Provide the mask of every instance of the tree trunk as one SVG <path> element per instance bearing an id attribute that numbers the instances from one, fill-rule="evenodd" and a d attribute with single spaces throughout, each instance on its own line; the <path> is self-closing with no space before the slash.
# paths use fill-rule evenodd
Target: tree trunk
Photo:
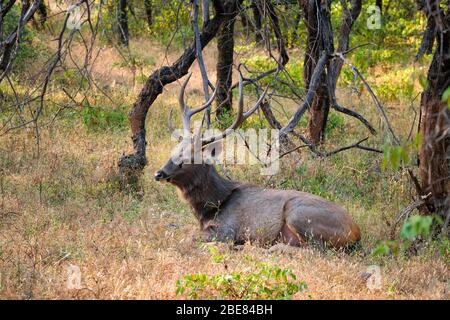
<path id="1" fill-rule="evenodd" d="M 151 0 L 144 0 L 144 4 L 145 8 L 147 22 L 149 27 L 151 28 L 152 26 L 153 21 L 152 14 L 152 5 Z"/>
<path id="2" fill-rule="evenodd" d="M 334 46 L 333 33 L 330 15 L 330 8 L 331 2 L 329 0 L 321 2 L 309 1 L 299 1 L 304 13 L 304 20 L 308 33 L 304 65 L 304 79 L 306 91 L 308 89 L 314 69 L 319 58 L 323 51 L 329 54 L 334 53 Z M 325 139 L 325 133 L 330 106 L 336 106 L 335 95 L 336 86 L 343 62 L 341 59 L 334 59 L 327 64 L 326 68 L 321 77 L 320 84 L 310 108 L 310 118 L 308 126 L 308 133 L 310 140 L 313 144 L 321 144 Z M 338 39 L 339 39 L 337 52 L 345 52 L 349 47 L 349 36 L 354 23 L 361 11 L 361 0 L 351 0 L 351 8 L 347 8 L 347 2 L 344 2 L 342 19 Z"/>
<path id="3" fill-rule="evenodd" d="M 428 85 L 421 98 L 421 112 L 420 131 L 422 138 L 422 142 L 419 152 L 419 170 L 420 174 L 422 191 L 423 195 L 431 194 L 428 203 L 427 209 L 428 213 L 435 213 L 441 216 L 448 225 L 450 206 L 450 131 L 450 112 L 446 101 L 441 101 L 443 93 L 450 85 L 450 34 L 448 31 L 450 27 L 450 9 L 445 16 L 442 10 L 436 10 L 435 6 L 428 14 L 428 19 L 436 19 L 436 25 L 441 24 L 440 28 L 436 28 L 436 47 L 428 73 Z"/>
<path id="4" fill-rule="evenodd" d="M 47 7 L 44 0 L 42 0 L 39 5 L 38 9 L 39 19 L 40 24 L 43 25 L 46 23 L 48 14 L 47 9 Z"/>
<path id="5" fill-rule="evenodd" d="M 261 5 L 260 0 L 253 0 L 252 7 L 254 21 L 255 27 L 255 40 L 257 44 L 260 44 L 263 40 L 262 20 L 261 13 Z"/>
<path id="6" fill-rule="evenodd" d="M 326 35 L 323 29 L 324 19 L 329 19 L 329 13 L 325 13 L 327 8 L 323 8 L 320 2 L 305 2 L 303 4 L 305 18 L 304 20 L 308 33 L 307 40 L 307 44 L 304 61 L 304 77 L 305 89 L 308 90 L 312 74 L 323 50 L 329 50 L 325 47 L 324 36 L 328 39 L 330 35 Z M 310 107 L 310 118 L 308 126 L 308 133 L 310 140 L 313 144 L 319 144 L 323 142 L 325 137 L 325 131 L 330 105 L 325 70 L 321 76 L 320 84 Z M 322 15 L 321 19 L 317 19 L 318 15 Z"/>
<path id="7" fill-rule="evenodd" d="M 117 25 L 117 30 L 118 36 L 120 43 L 126 46 L 128 46 L 129 42 L 128 19 L 127 14 L 127 0 L 119 0 L 118 6 L 117 19 L 118 27 Z"/>
<path id="8" fill-rule="evenodd" d="M 353 25 L 356 20 L 360 14 L 362 7 L 362 0 L 351 0 L 351 7 L 349 8 L 343 5 L 343 15 L 340 27 L 338 38 L 338 43 L 337 52 L 344 52 L 349 49 L 350 35 Z M 334 91 L 344 62 L 340 59 L 334 59 L 331 64 L 331 73 L 332 83 L 333 87 L 330 89 Z"/>
<path id="9" fill-rule="evenodd" d="M 378 6 L 380 10 L 380 14 L 382 14 L 383 0 L 376 0 L 376 6 Z"/>
<path id="10" fill-rule="evenodd" d="M 222 115 L 228 112 L 232 109 L 232 95 L 230 91 L 232 83 L 233 60 L 234 54 L 234 28 L 235 20 L 233 19 L 224 23 L 218 33 L 217 46 L 218 51 L 217 68 L 216 67 L 218 87 L 216 96 L 217 110 L 216 116 L 219 120 Z"/>

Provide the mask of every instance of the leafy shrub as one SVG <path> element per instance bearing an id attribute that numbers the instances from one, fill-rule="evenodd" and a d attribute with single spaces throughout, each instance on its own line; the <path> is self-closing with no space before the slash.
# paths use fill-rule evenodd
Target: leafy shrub
<path id="1" fill-rule="evenodd" d="M 82 110 L 83 121 L 84 125 L 91 130 L 97 131 L 112 130 L 123 130 L 127 128 L 127 117 L 125 113 L 121 110 L 116 109 L 108 110 L 104 108 L 96 106 L 96 107 L 87 106 Z"/>
<path id="2" fill-rule="evenodd" d="M 392 168 L 394 171 L 398 171 L 402 167 L 408 167 L 412 163 L 414 163 L 416 157 L 421 144 L 422 138 L 418 132 L 415 137 L 413 141 L 407 141 L 402 143 L 398 146 L 386 146 L 384 149 L 384 157 L 381 166 L 382 171 L 388 168 Z"/>
<path id="3" fill-rule="evenodd" d="M 389 240 L 385 240 L 380 242 L 378 246 L 373 249 L 371 254 L 374 257 L 386 256 L 392 254 L 397 255 L 399 251 L 399 243 L 396 241 Z"/>
<path id="4" fill-rule="evenodd" d="M 326 129 L 326 133 L 330 133 L 332 131 L 336 129 L 340 131 L 344 130 L 345 128 L 345 118 L 339 114 L 335 113 L 330 113 L 328 117 L 327 125 Z"/>
<path id="5" fill-rule="evenodd" d="M 444 92 L 442 96 L 441 100 L 445 102 L 446 100 L 447 102 L 448 107 L 450 110 L 450 85 Z"/>
<path id="6" fill-rule="evenodd" d="M 384 100 L 400 100 L 400 98 L 412 99 L 414 94 L 414 78 L 413 74 L 414 70 L 411 68 L 407 68 L 400 70 L 395 70 L 391 72 L 385 73 L 377 78 L 378 82 L 373 88 L 376 92 L 379 97 Z"/>
<path id="7" fill-rule="evenodd" d="M 296 276 L 290 269 L 286 269 L 257 262 L 254 271 L 245 273 L 239 272 L 211 275 L 203 274 L 204 273 L 185 275 L 182 279 L 178 279 L 176 283 L 176 291 L 177 295 L 187 294 L 190 299 L 209 299 L 213 298 L 226 299 L 241 299 L 245 300 L 254 299 L 292 299 L 293 295 L 305 289 L 307 285 L 302 281 L 298 281 Z M 224 255 L 217 254 L 217 249 L 213 247 L 209 247 L 212 254 L 212 259 L 214 263 L 221 263 L 224 259 Z M 225 270 L 227 268 L 225 263 Z"/>
<path id="8" fill-rule="evenodd" d="M 389 240 L 381 241 L 379 245 L 372 250 L 372 256 L 376 257 L 381 256 L 392 255 L 396 256 L 401 253 L 405 252 L 411 246 L 414 241 L 420 239 L 424 240 L 429 238 L 434 220 L 441 224 L 438 217 L 429 216 L 413 215 L 408 218 L 403 224 L 400 231 L 400 237 L 399 241 L 395 241 Z M 448 239 L 445 237 L 438 240 L 437 244 L 441 247 L 441 252 L 443 255 L 448 254 Z"/>
<path id="9" fill-rule="evenodd" d="M 289 95 L 293 94 L 286 83 L 290 83 L 293 88 L 300 88 L 304 87 L 303 80 L 303 61 L 299 60 L 291 59 L 289 63 L 285 66 L 285 70 L 282 72 L 275 78 L 275 74 L 266 77 L 260 81 L 261 86 L 265 86 L 270 83 L 272 88 L 283 94 Z M 255 55 L 249 58 L 243 59 L 243 63 L 254 73 L 260 74 L 275 68 L 277 64 L 272 58 L 260 55 Z"/>
<path id="10" fill-rule="evenodd" d="M 433 221 L 433 217 L 429 216 L 424 216 L 414 215 L 409 218 L 403 225 L 400 234 L 400 238 L 404 240 L 414 241 L 416 239 L 420 237 L 425 238 L 429 236 L 431 227 Z"/>

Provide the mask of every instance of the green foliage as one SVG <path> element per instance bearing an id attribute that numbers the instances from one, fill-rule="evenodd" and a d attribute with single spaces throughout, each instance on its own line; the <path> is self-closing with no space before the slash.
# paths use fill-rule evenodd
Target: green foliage
<path id="1" fill-rule="evenodd" d="M 87 88 L 88 84 L 88 81 L 85 76 L 76 69 L 75 69 L 68 68 L 63 71 L 59 72 L 55 72 L 54 77 L 53 75 L 55 82 L 56 82 L 66 87 L 76 86 L 80 86 L 82 88 Z"/>
<path id="2" fill-rule="evenodd" d="M 377 77 L 377 83 L 373 87 L 377 94 L 381 99 L 391 101 L 400 100 L 401 98 L 405 98 L 409 100 L 413 99 L 414 93 L 414 79 L 413 74 L 414 70 L 411 68 L 404 68 L 400 70 L 394 70 L 390 72 L 386 72 L 382 75 Z"/>
<path id="3" fill-rule="evenodd" d="M 287 82 L 294 88 L 301 88 L 304 86 L 303 81 L 303 61 L 291 58 L 290 62 L 286 66 L 284 71 L 277 75 L 273 74 L 261 80 L 260 83 L 263 87 L 270 83 L 272 88 L 281 94 L 292 95 L 292 92 L 286 84 Z M 251 57 L 243 59 L 243 63 L 254 73 L 260 74 L 275 68 L 277 64 L 272 58 L 260 55 L 254 55 Z"/>
<path id="4" fill-rule="evenodd" d="M 373 257 L 378 257 L 385 256 L 393 254 L 393 255 L 397 255 L 399 251 L 399 243 L 396 241 L 389 240 L 385 240 L 380 242 L 378 246 L 373 249 L 371 253 Z"/>
<path id="5" fill-rule="evenodd" d="M 210 299 L 214 298 L 223 299 L 240 299 L 244 300 L 267 299 L 276 299 L 281 300 L 292 299 L 293 295 L 305 289 L 307 285 L 302 281 L 298 281 L 296 275 L 289 269 L 284 269 L 277 266 L 272 266 L 264 263 L 256 262 L 252 272 L 238 272 L 210 275 L 201 273 L 186 275 L 176 281 L 176 291 L 177 295 L 187 294 L 190 299 Z M 223 263 L 225 258 L 224 254 L 218 254 L 218 250 L 213 247 L 209 247 L 210 252 L 214 263 Z M 227 268 L 225 263 L 225 270 Z"/>
<path id="6" fill-rule="evenodd" d="M 413 215 L 404 223 L 400 232 L 400 238 L 404 240 L 414 241 L 417 237 L 425 238 L 429 236 L 431 227 L 433 220 L 433 216 L 425 216 Z"/>
<path id="7" fill-rule="evenodd" d="M 181 0 L 175 0 L 169 1 L 159 0 L 157 5 L 153 6 L 158 9 L 153 18 L 153 24 L 150 31 L 152 34 L 160 42 L 165 45 L 171 44 L 175 48 L 179 48 L 183 47 L 190 42 L 194 34 L 191 27 L 190 19 L 187 5 Z M 202 25 L 201 16 L 199 18 L 199 24 Z"/>
<path id="8" fill-rule="evenodd" d="M 37 54 L 37 50 L 33 47 L 32 42 L 36 35 L 31 28 L 27 25 L 25 25 L 22 30 L 20 37 L 20 40 L 18 48 L 13 64 L 14 68 L 25 66 L 25 62 L 30 59 L 34 58 Z M 5 17 L 2 26 L 3 27 L 2 34 L 7 35 L 11 32 L 17 27 L 20 17 L 21 13 L 21 9 L 18 5 L 14 5 Z"/>
<path id="9" fill-rule="evenodd" d="M 326 132 L 327 134 L 333 131 L 334 130 L 339 130 L 341 133 L 345 128 L 345 119 L 342 115 L 335 113 L 330 113 L 328 117 Z"/>
<path id="10" fill-rule="evenodd" d="M 134 68 L 140 68 L 148 66 L 154 66 L 156 62 L 155 61 L 154 57 L 147 55 L 143 57 L 141 57 L 135 54 L 131 53 L 130 52 L 130 56 L 118 62 L 113 62 L 113 66 L 123 67 Z"/>
<path id="11" fill-rule="evenodd" d="M 411 100 L 416 94 L 415 89 L 415 70 L 405 66 L 417 52 L 421 41 L 421 31 L 425 29 L 426 21 L 418 10 L 412 10 L 415 6 L 414 0 L 404 0 L 397 2 L 391 2 L 387 12 L 383 12 L 380 28 L 372 30 L 367 27 L 367 21 L 372 13 L 367 9 L 375 3 L 364 2 L 359 18 L 355 21 L 350 38 L 350 48 L 362 44 L 367 44 L 366 46 L 356 49 L 348 55 L 348 59 L 352 62 L 369 82 L 379 98 L 386 101 L 399 101 L 404 98 Z M 349 68 L 344 67 L 339 82 L 346 85 L 354 85 L 358 88 L 362 88 L 362 82 L 355 77 Z M 342 10 L 340 2 L 336 2 L 332 7 L 332 21 L 336 31 L 341 22 Z M 418 81 L 424 87 L 424 82 L 420 75 Z"/>
<path id="12" fill-rule="evenodd" d="M 266 118 L 260 117 L 256 116 L 258 115 L 252 115 L 243 122 L 239 129 L 244 130 L 253 129 L 257 130 L 261 128 L 267 128 L 268 126 Z M 236 113 L 227 111 L 223 113 L 220 118 L 220 121 L 214 122 L 213 127 L 223 130 L 231 126 L 233 122 L 234 122 L 236 118 Z"/>
<path id="13" fill-rule="evenodd" d="M 378 257 L 390 255 L 398 256 L 400 253 L 404 253 L 411 245 L 415 240 L 420 239 L 424 240 L 430 237 L 433 221 L 440 222 L 437 218 L 430 216 L 412 215 L 403 224 L 400 231 L 400 238 L 398 241 L 386 240 L 380 242 L 379 245 L 372 250 L 372 257 Z M 444 239 L 437 239 L 437 243 L 441 250 L 441 254 L 445 255 L 448 250 L 446 246 L 448 243 L 448 238 L 446 243 Z"/>
<path id="14" fill-rule="evenodd" d="M 127 12 L 129 33 L 131 39 L 151 35 L 158 41 L 165 45 L 171 44 L 175 48 L 182 48 L 186 43 L 186 41 L 190 42 L 193 35 L 190 25 L 190 20 L 188 10 L 188 6 L 183 0 L 173 0 L 169 1 L 161 0 L 156 0 L 152 1 L 152 18 L 153 22 L 151 27 L 149 27 L 146 18 L 144 2 L 135 0 L 127 2 L 129 6 Z M 102 24 L 105 37 L 104 40 L 109 42 L 112 35 L 116 35 L 117 25 L 117 1 L 108 0 L 102 8 Z M 128 10 L 131 6 L 132 10 Z"/>
<path id="15" fill-rule="evenodd" d="M 398 171 L 402 167 L 407 167 L 412 164 L 413 164 L 416 157 L 421 144 L 422 138 L 420 133 L 417 133 L 413 141 L 408 141 L 403 143 L 399 146 L 386 146 L 384 149 L 384 157 L 381 167 L 384 171 L 388 168 L 392 168 L 394 171 Z"/>
<path id="16" fill-rule="evenodd" d="M 108 110 L 108 109 L 98 106 L 93 107 L 91 106 L 84 107 L 82 112 L 83 120 L 84 125 L 89 129 L 95 131 L 104 131 L 108 130 L 112 131 L 119 130 L 124 130 L 127 128 L 128 122 L 125 112 L 121 110 L 117 109 Z"/>
<path id="17" fill-rule="evenodd" d="M 419 82 L 421 86 L 424 89 L 422 90 L 427 90 L 428 86 L 428 81 L 426 76 L 422 75 L 420 75 L 419 78 Z"/>
<path id="18" fill-rule="evenodd" d="M 445 102 L 446 100 L 447 102 L 449 110 L 450 108 L 450 85 L 444 92 L 442 96 L 442 99 L 441 100 Z"/>

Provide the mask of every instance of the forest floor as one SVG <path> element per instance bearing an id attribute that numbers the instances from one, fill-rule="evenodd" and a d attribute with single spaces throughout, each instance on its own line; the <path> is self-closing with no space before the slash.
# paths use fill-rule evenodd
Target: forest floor
<path id="1" fill-rule="evenodd" d="M 116 166 L 120 155 L 132 152 L 130 134 L 125 117 L 115 116 L 110 120 L 77 107 L 66 109 L 54 122 L 50 111 L 42 116 L 38 151 L 34 128 L 16 130 L 0 137 L 0 298 L 39 299 L 175 299 L 188 297 L 176 294 L 176 283 L 186 275 L 197 273 L 211 275 L 239 272 L 244 275 L 256 271 L 260 262 L 289 269 L 308 287 L 295 295 L 294 299 L 449 299 L 450 283 L 448 247 L 442 248 L 442 242 L 428 241 L 414 254 L 373 255 L 372 251 L 384 240 L 398 241 L 399 225 L 395 226 L 396 217 L 411 201 L 414 191 L 404 171 L 381 170 L 383 155 L 352 149 L 324 159 L 313 157 L 305 148 L 293 157 L 284 157 L 280 173 L 271 178 L 259 175 L 259 166 L 227 166 L 230 175 L 236 180 L 285 189 L 296 189 L 320 195 L 345 207 L 362 230 L 362 248 L 350 254 L 331 251 L 320 252 L 311 248 L 293 249 L 286 252 L 274 252 L 248 244 L 238 251 L 221 244 L 201 244 L 191 241 L 198 225 L 188 206 L 180 201 L 173 186 L 153 181 L 153 174 L 169 157 L 173 142 L 167 129 L 167 119 L 170 109 L 174 109 L 175 121 L 179 120 L 177 101 L 179 82 L 166 87 L 149 112 L 147 126 L 149 164 L 136 190 L 122 190 Z M 103 49 L 92 74 L 98 84 L 112 98 L 112 102 L 100 94 L 92 97 L 90 105 L 124 114 L 130 109 L 142 85 L 139 74 L 120 64 L 120 57 L 114 49 Z M 324 148 L 330 150 L 370 136 L 367 144 L 381 149 L 386 138 L 376 109 L 365 93 L 356 94 L 344 87 L 338 93 L 341 104 L 360 112 L 379 128 L 379 135 L 373 136 L 356 120 L 334 112 Z M 400 137 L 407 137 L 414 116 L 410 101 L 399 99 L 385 102 L 389 118 Z M 164 48 L 144 39 L 131 41 L 134 56 L 147 60 L 142 73 L 147 74 L 163 63 Z M 187 95 L 191 106 L 201 102 L 201 79 L 196 65 Z M 280 98 L 280 106 L 274 106 L 281 121 L 285 121 L 295 109 L 295 104 Z M 212 44 L 204 54 L 210 75 L 214 75 L 215 48 Z M 364 273 L 379 267 L 379 280 L 365 277 Z M 81 282 L 74 286 L 70 283 L 75 270 L 80 270 Z M 201 297 L 214 297 L 215 291 L 206 289 Z M 179 52 L 173 50 L 167 57 L 172 62 Z M 290 56 L 302 60 L 302 54 L 292 51 Z M 71 83 L 65 74 L 62 80 Z M 248 97 L 248 104 L 256 98 Z M 305 131 L 305 123 L 298 128 Z M 220 262 L 213 257 L 220 254 Z"/>

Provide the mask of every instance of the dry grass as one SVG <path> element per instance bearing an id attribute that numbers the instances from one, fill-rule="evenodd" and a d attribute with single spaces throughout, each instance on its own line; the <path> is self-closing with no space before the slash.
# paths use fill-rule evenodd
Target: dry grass
<path id="1" fill-rule="evenodd" d="M 198 225 L 186 205 L 180 203 L 172 187 L 154 182 L 152 174 L 168 157 L 171 145 L 168 134 L 163 129 L 169 108 L 176 105 L 176 84 L 172 84 L 153 106 L 148 122 L 148 153 L 150 162 L 138 191 L 122 191 L 117 182 L 116 164 L 119 156 L 130 151 L 129 132 L 119 131 L 97 133 L 89 130 L 78 120 L 68 123 L 63 121 L 42 131 L 40 155 L 37 154 L 33 131 L 22 130 L 0 138 L 1 187 L 0 202 L 0 298 L 67 299 L 91 298 L 98 299 L 175 299 L 175 281 L 189 273 L 225 273 L 223 265 L 213 263 L 208 249 L 190 240 Z M 216 244 L 225 257 L 229 271 L 243 271 L 252 266 L 252 261 L 260 261 L 290 269 L 308 285 L 308 289 L 296 295 L 296 299 L 448 299 L 449 262 L 432 246 L 411 257 L 372 258 L 369 253 L 379 240 L 387 239 L 390 235 L 388 224 L 409 200 L 410 185 L 402 174 L 380 172 L 380 158 L 357 150 L 352 150 L 333 158 L 318 161 L 303 152 L 300 165 L 286 159 L 281 174 L 270 181 L 256 174 L 257 168 L 230 167 L 232 175 L 238 179 L 285 188 L 315 191 L 344 205 L 361 227 L 363 234 L 363 249 L 350 255 L 333 252 L 320 253 L 311 249 L 297 249 L 287 253 L 269 253 L 267 249 L 246 245 L 241 251 L 233 251 L 224 245 Z M 110 49 L 104 51 L 95 70 L 97 80 L 106 86 L 111 85 L 111 93 L 118 97 L 133 83 L 131 73 L 125 69 L 112 71 L 107 67 L 119 57 Z M 363 128 L 356 121 L 345 119 L 346 131 L 330 134 L 328 148 L 357 140 Z M 375 123 L 378 117 L 369 102 L 341 93 L 340 98 L 350 107 L 356 107 Z M 382 272 L 382 282 L 380 289 L 370 290 L 361 274 L 373 264 L 380 265 Z M 77 265 L 81 271 L 81 289 L 67 289 L 67 267 Z M 406 132 L 410 117 L 408 106 L 395 109 L 394 126 Z M 143 54 L 150 52 L 158 62 L 163 52 L 151 43 L 141 41 L 132 45 Z M 201 87 L 198 72 L 194 71 L 190 99 L 197 99 L 195 93 Z M 138 87 L 120 97 L 131 105 Z M 214 50 L 209 48 L 206 55 L 209 69 L 213 70 Z M 317 180 L 324 173 L 335 180 Z M 383 138 L 375 137 L 370 140 L 376 146 Z M 293 105 L 285 105 L 286 109 L 293 109 Z"/>

